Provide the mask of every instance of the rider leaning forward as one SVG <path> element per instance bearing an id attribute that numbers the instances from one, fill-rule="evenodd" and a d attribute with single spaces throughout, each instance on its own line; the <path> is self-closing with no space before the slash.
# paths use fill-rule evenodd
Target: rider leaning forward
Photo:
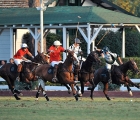
<path id="1" fill-rule="evenodd" d="M 14 56 L 13 59 L 14 57 L 14 61 L 17 66 L 18 66 L 17 70 L 18 72 L 19 73 L 21 72 L 22 66 L 21 62 L 24 61 L 31 61 L 24 57 L 26 54 L 33 58 L 35 57 L 29 52 L 28 47 L 26 43 L 23 43 L 21 46 L 21 47 Z M 17 80 L 18 79 L 19 81 L 19 74 L 18 74 Z"/>
<path id="2" fill-rule="evenodd" d="M 53 44 L 48 50 L 48 52 L 50 56 L 50 62 L 52 67 L 54 67 L 53 72 L 53 77 L 52 82 L 57 82 L 58 80 L 56 76 L 57 76 L 57 72 L 58 64 L 61 63 L 62 63 L 61 58 L 61 54 L 62 52 L 66 52 L 66 50 L 60 45 L 63 45 L 59 42 L 61 41 L 56 40 L 56 42 L 55 40 Z"/>
<path id="3" fill-rule="evenodd" d="M 96 47 L 95 46 L 95 50 L 99 51 L 101 54 L 101 55 L 105 60 L 106 64 L 106 68 L 109 74 L 109 82 L 111 82 L 111 66 L 114 65 L 119 66 L 119 65 L 116 60 L 116 58 L 117 58 L 120 64 L 124 64 L 123 63 L 119 55 L 115 53 L 112 53 L 106 45 L 103 49 L 99 49 Z"/>

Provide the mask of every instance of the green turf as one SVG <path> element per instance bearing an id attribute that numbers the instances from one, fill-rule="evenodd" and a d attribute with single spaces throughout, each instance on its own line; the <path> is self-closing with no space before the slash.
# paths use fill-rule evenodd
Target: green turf
<path id="1" fill-rule="evenodd" d="M 39 101 L 35 101 L 35 98 L 31 97 L 22 97 L 22 100 L 18 101 L 17 101 L 12 97 L 0 97 L 0 120 L 68 120 L 118 120 L 139 120 L 140 118 L 140 112 L 139 114 L 140 108 L 140 98 L 116 98 L 111 101 L 108 101 L 104 98 L 95 98 L 93 101 L 88 98 L 80 98 L 80 100 L 76 102 L 73 97 L 62 97 L 58 98 L 54 97 L 50 97 L 51 101 L 47 102 L 43 97 L 40 97 Z"/>

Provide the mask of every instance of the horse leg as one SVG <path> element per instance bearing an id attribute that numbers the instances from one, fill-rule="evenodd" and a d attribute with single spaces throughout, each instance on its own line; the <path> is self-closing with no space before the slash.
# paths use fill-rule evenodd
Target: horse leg
<path id="1" fill-rule="evenodd" d="M 40 88 L 44 97 L 45 97 L 48 102 L 49 100 L 49 99 L 45 91 L 45 84 L 43 80 L 42 79 L 38 79 L 39 84 L 38 87 L 38 92 L 36 94 L 37 101 L 40 93 Z"/>
<path id="2" fill-rule="evenodd" d="M 93 82 L 91 83 L 92 85 L 92 87 L 90 96 L 93 101 L 93 92 L 96 86 L 97 85 Z"/>
<path id="3" fill-rule="evenodd" d="M 140 86 L 134 83 L 127 77 L 126 78 L 127 83 L 131 84 L 133 86 L 138 87 L 136 88 L 140 89 Z"/>
<path id="4" fill-rule="evenodd" d="M 36 100 L 38 101 L 39 94 L 40 94 L 41 85 L 39 85 L 38 88 L 38 90 L 36 94 Z"/>
<path id="5" fill-rule="evenodd" d="M 20 100 L 20 98 L 17 95 L 14 89 L 14 82 L 12 84 L 11 81 L 13 81 L 7 75 L 3 77 L 6 81 L 7 82 L 8 86 L 11 91 L 13 93 L 13 95 L 16 98 L 16 100 Z M 11 80 L 11 81 L 10 81 Z"/>
<path id="6" fill-rule="evenodd" d="M 133 94 L 131 90 L 131 89 L 128 84 L 126 86 L 128 91 L 131 97 L 132 95 L 133 97 Z"/>
<path id="7" fill-rule="evenodd" d="M 107 99 L 107 100 L 111 100 L 107 93 L 108 89 L 108 83 L 102 83 L 104 84 L 104 88 L 103 92 L 105 96 Z"/>
<path id="8" fill-rule="evenodd" d="M 68 90 L 68 94 L 72 93 L 71 92 L 70 87 L 69 88 L 68 84 L 63 84 Z"/>
<path id="9" fill-rule="evenodd" d="M 84 82 L 81 82 L 80 80 L 81 86 L 81 92 L 83 95 L 84 91 Z"/>
<path id="10" fill-rule="evenodd" d="M 70 84 L 71 90 L 72 88 L 73 95 L 75 98 L 77 102 L 78 100 L 78 94 L 77 96 L 76 91 L 74 87 L 74 84 Z"/>
<path id="11" fill-rule="evenodd" d="M 49 100 L 49 99 L 45 91 L 45 90 L 42 89 L 43 96 L 45 97 L 48 102 Z"/>
<path id="12" fill-rule="evenodd" d="M 82 94 L 80 89 L 78 85 L 77 84 L 75 85 L 78 92 L 79 97 L 82 97 Z"/>

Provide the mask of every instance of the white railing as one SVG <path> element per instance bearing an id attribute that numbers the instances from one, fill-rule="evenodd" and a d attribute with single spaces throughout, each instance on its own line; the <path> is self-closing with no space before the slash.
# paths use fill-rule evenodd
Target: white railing
<path id="1" fill-rule="evenodd" d="M 59 91 L 59 90 L 63 91 L 67 90 L 65 86 L 45 86 L 45 90 L 54 91 Z M 9 89 L 8 86 L 9 85 L 0 85 L 0 90 Z M 121 85 L 120 90 L 121 91 L 127 91 L 127 88 L 123 85 Z M 132 82 L 136 83 L 140 83 L 140 79 L 132 79 L 131 78 Z M 138 91 L 140 91 L 140 89 L 139 89 L 135 87 L 131 87 L 131 90 Z M 2 81 L 6 81 L 4 79 L 0 78 L 0 82 Z M 95 89 L 95 91 L 98 91 L 98 85 Z M 87 87 L 83 88 L 86 90 L 87 90 Z"/>

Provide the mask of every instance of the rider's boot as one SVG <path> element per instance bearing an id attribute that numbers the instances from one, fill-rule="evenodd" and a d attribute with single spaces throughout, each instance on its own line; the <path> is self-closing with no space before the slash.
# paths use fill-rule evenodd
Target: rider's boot
<path id="1" fill-rule="evenodd" d="M 17 70 L 18 74 L 17 78 L 15 79 L 18 81 L 20 81 L 20 76 L 19 78 L 22 67 L 22 64 L 18 64 Z"/>
<path id="2" fill-rule="evenodd" d="M 58 65 L 56 63 L 54 66 L 53 73 L 53 77 L 52 82 L 58 82 L 58 80 L 56 76 L 57 75 L 57 71 Z"/>

